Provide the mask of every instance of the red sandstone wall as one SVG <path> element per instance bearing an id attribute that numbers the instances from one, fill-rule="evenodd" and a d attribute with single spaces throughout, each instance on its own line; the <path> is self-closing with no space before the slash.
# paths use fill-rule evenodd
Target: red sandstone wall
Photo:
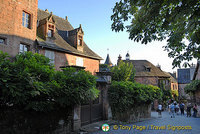
<path id="1" fill-rule="evenodd" d="M 68 54 L 60 52 L 55 51 L 55 68 L 58 70 L 60 70 L 60 66 L 66 66 L 66 63 L 68 63 L 68 65 L 76 65 L 76 58 L 78 57 L 83 58 L 83 65 L 85 68 L 85 70 L 91 72 L 92 74 L 96 74 L 94 73 L 99 71 L 99 65 L 100 61 L 98 60 L 93 59 L 80 56 L 72 55 L 73 54 Z M 41 51 L 40 49 L 40 54 L 41 54 L 45 55 L 45 51 L 43 48 Z"/>
<path id="2" fill-rule="evenodd" d="M 19 51 L 19 44 L 22 43 L 29 45 L 30 45 L 30 50 L 34 51 L 33 50 L 33 43 L 36 38 L 37 11 L 38 7 L 38 0 L 1 0 L 0 3 L 0 37 L 2 38 L 6 38 L 6 45 L 2 44 L 0 44 L 0 50 L 5 51 L 3 52 L 8 52 L 11 56 L 15 56 Z M 23 11 L 28 12 L 30 15 L 31 13 L 31 29 L 27 28 L 22 26 L 22 15 Z"/>

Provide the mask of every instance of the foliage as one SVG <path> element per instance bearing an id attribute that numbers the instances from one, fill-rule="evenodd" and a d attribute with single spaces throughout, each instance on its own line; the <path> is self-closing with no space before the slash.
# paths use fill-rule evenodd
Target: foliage
<path id="1" fill-rule="evenodd" d="M 160 99 L 162 96 L 160 88 L 156 87 L 157 86 L 138 84 L 140 83 L 135 83 L 128 81 L 124 81 L 116 82 L 118 81 L 113 81 L 108 91 L 109 99 L 110 104 L 112 109 L 113 114 L 122 112 L 123 113 L 127 111 L 133 107 L 135 105 L 140 105 L 145 103 L 149 104 L 155 99 Z"/>
<path id="2" fill-rule="evenodd" d="M 163 82 L 165 81 L 160 81 L 160 86 L 162 94 L 162 99 L 158 101 L 160 101 L 165 104 L 166 104 L 168 100 L 172 98 L 172 94 L 171 90 L 167 89 L 166 88 L 165 84 Z"/>
<path id="3" fill-rule="evenodd" d="M 184 89 L 186 93 L 193 93 L 198 90 L 200 89 L 200 80 L 195 80 L 190 83 L 191 84 L 186 85 L 186 87 Z"/>
<path id="4" fill-rule="evenodd" d="M 121 0 L 118 2 L 116 2 L 111 19 L 113 22 L 111 28 L 117 32 L 122 31 L 126 28 L 129 33 L 129 38 L 135 41 L 140 42 L 146 44 L 154 40 L 163 41 L 161 40 L 167 39 L 168 44 L 164 47 L 167 52 L 168 50 L 168 55 L 170 58 L 174 58 L 173 63 L 173 67 L 179 66 L 180 68 L 180 63 L 185 60 L 189 61 L 193 58 L 200 58 L 200 19 L 199 21 L 200 15 L 200 0 L 180 0 L 182 1 L 174 0 L 147 0 L 149 1 L 141 0 Z M 126 21 L 131 22 L 130 26 L 125 24 Z M 186 39 L 190 42 L 187 45 L 184 41 Z"/>
<path id="5" fill-rule="evenodd" d="M 132 64 L 127 62 L 120 61 L 118 65 L 115 65 L 115 66 L 111 68 L 111 72 L 113 73 L 112 78 L 112 80 L 119 81 L 134 81 L 135 71 Z"/>
<path id="6" fill-rule="evenodd" d="M 8 105 L 28 110 L 31 109 L 37 111 L 47 111 L 54 110 L 57 108 L 63 108 L 72 106 L 78 104 L 83 101 L 87 101 L 94 98 L 98 95 L 98 91 L 99 90 L 95 89 L 96 85 L 96 78 L 89 73 L 84 71 L 77 72 L 73 69 L 66 69 L 63 71 L 56 71 L 53 65 L 49 63 L 51 61 L 44 56 L 39 54 L 33 54 L 29 52 L 23 54 L 17 55 L 13 62 L 11 62 L 7 55 L 1 52 L 0 53 L 0 105 Z"/>
<path id="7" fill-rule="evenodd" d="M 100 64 L 99 67 L 100 71 L 110 71 L 110 66 L 106 64 Z"/>

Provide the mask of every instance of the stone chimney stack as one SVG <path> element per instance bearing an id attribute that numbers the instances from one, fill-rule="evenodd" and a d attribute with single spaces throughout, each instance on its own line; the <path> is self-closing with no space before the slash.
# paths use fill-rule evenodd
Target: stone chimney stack
<path id="1" fill-rule="evenodd" d="M 68 21 L 68 16 L 65 16 L 65 20 Z"/>

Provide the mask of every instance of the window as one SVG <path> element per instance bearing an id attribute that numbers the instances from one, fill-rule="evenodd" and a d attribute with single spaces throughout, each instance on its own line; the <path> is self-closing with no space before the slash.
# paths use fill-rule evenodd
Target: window
<path id="1" fill-rule="evenodd" d="M 82 42 L 80 38 L 78 41 L 78 45 L 81 46 L 82 46 L 82 43 L 80 42 Z"/>
<path id="2" fill-rule="evenodd" d="M 54 29 L 54 25 L 50 24 L 52 25 L 49 24 L 48 26 L 47 37 L 53 37 Z"/>
<path id="3" fill-rule="evenodd" d="M 82 36 L 79 36 L 78 43 L 79 46 L 82 46 Z"/>
<path id="4" fill-rule="evenodd" d="M 79 66 L 83 66 L 83 58 L 81 58 L 77 57 L 76 60 L 76 65 Z"/>
<path id="5" fill-rule="evenodd" d="M 27 52 L 29 47 L 28 46 L 24 44 L 20 44 L 20 47 L 19 52 L 22 53 Z"/>
<path id="6" fill-rule="evenodd" d="M 6 44 L 6 40 L 4 38 L 0 38 L 0 44 Z"/>
<path id="7" fill-rule="evenodd" d="M 53 30 L 48 30 L 48 35 L 47 33 L 48 37 L 53 37 Z"/>
<path id="8" fill-rule="evenodd" d="M 53 63 L 54 65 L 55 61 L 55 55 L 53 51 L 45 50 L 45 56 L 51 60 L 50 63 Z"/>
<path id="9" fill-rule="evenodd" d="M 30 28 L 30 14 L 27 13 L 23 11 L 22 18 L 22 25 L 27 28 Z"/>

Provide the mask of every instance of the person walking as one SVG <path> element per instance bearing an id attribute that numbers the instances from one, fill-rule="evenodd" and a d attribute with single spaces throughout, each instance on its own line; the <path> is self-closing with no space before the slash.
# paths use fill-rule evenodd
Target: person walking
<path id="1" fill-rule="evenodd" d="M 179 104 L 176 104 L 175 107 L 175 112 L 178 116 L 179 108 Z"/>
<path id="2" fill-rule="evenodd" d="M 197 104 L 195 104 L 193 108 L 193 117 L 195 117 L 196 118 L 198 110 L 197 108 Z"/>
<path id="3" fill-rule="evenodd" d="M 173 102 L 170 106 L 171 116 L 171 118 L 175 118 L 174 112 L 175 114 L 175 107 Z"/>
<path id="4" fill-rule="evenodd" d="M 187 117 L 191 117 L 191 107 L 192 109 L 191 103 L 188 103 L 187 108 Z"/>
<path id="5" fill-rule="evenodd" d="M 180 107 L 181 115 L 184 115 L 184 108 L 185 106 L 183 102 L 182 102 L 179 107 Z"/>
<path id="6" fill-rule="evenodd" d="M 161 118 L 162 116 L 162 112 L 161 114 L 162 110 L 162 106 L 159 102 L 158 109 L 158 117 Z"/>

